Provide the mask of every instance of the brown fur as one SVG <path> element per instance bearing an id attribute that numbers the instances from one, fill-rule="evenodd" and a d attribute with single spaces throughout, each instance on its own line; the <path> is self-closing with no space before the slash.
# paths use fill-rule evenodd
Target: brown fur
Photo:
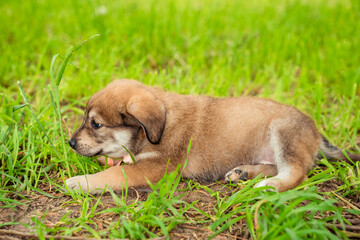
<path id="1" fill-rule="evenodd" d="M 193 139 L 188 162 L 182 173 L 182 177 L 200 180 L 218 180 L 224 178 L 233 181 L 244 178 L 253 178 L 260 174 L 264 176 L 273 175 L 274 177 L 263 180 L 256 186 L 272 186 L 280 192 L 296 187 L 307 178 L 307 174 L 320 150 L 329 156 L 345 158 L 340 150 L 332 146 L 321 136 L 312 120 L 306 115 L 292 107 L 264 99 L 247 97 L 221 99 L 203 96 L 190 96 L 164 92 L 157 88 L 149 87 L 132 80 L 118 80 L 111 83 L 105 88 L 94 95 L 88 102 L 83 124 L 73 135 L 70 143 L 77 152 L 85 156 L 106 155 L 113 157 L 122 157 L 126 154 L 121 145 L 130 150 L 137 160 L 135 164 L 123 166 L 116 166 L 95 174 L 70 178 L 66 182 L 68 187 L 76 189 L 80 188 L 93 192 L 108 185 L 114 190 L 121 190 L 125 184 L 125 173 L 128 186 L 141 188 L 147 186 L 147 179 L 154 183 L 161 179 L 166 170 L 173 171 L 178 164 L 184 164 L 187 156 L 187 148 L 191 138 Z M 92 126 L 96 123 L 102 123 L 101 127 L 96 129 Z M 352 154 L 352 158 L 358 161 L 359 155 Z"/>

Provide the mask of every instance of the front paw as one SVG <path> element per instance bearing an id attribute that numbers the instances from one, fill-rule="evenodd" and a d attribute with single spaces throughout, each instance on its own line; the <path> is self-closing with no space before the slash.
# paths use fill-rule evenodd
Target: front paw
<path id="1" fill-rule="evenodd" d="M 88 192 L 94 194 L 98 194 L 102 192 L 105 187 L 102 187 L 99 183 L 98 179 L 93 175 L 80 175 L 82 176 L 78 176 L 72 177 L 66 180 L 66 186 L 70 189 L 76 190 L 80 190 L 84 192 Z"/>
<path id="2" fill-rule="evenodd" d="M 82 176 L 78 176 L 72 177 L 66 180 L 66 185 L 69 189 L 80 190 L 80 189 L 84 191 L 88 191 L 90 189 L 90 185 L 88 179 L 86 175 L 80 175 Z"/>

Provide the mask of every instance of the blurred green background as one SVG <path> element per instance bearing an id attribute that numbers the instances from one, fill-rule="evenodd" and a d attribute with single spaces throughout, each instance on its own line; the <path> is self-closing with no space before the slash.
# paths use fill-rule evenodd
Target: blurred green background
<path id="1" fill-rule="evenodd" d="M 48 1 L 42 0 L 12 1 L 0 1 L 0 69 L 1 97 L 14 104 L 20 103 L 16 81 L 22 83 L 36 109 L 44 99 L 50 79 L 49 73 L 52 56 L 59 53 L 63 58 L 71 47 L 96 34 L 101 36 L 91 40 L 73 56 L 60 86 L 62 103 L 75 102 L 84 105 L 88 97 L 116 78 L 130 78 L 137 79 L 147 84 L 159 86 L 168 90 L 186 94 L 204 94 L 218 96 L 258 95 L 294 105 L 314 117 L 318 124 L 328 129 L 341 122 L 345 129 L 358 128 L 348 116 L 358 116 L 360 71 L 360 4 L 358 0 L 310 1 L 290 0 L 286 1 L 190 0 L 178 1 L 166 0 L 162 1 L 134 0 L 125 1 L 77 0 Z M 56 67 L 62 62 L 58 59 Z"/>

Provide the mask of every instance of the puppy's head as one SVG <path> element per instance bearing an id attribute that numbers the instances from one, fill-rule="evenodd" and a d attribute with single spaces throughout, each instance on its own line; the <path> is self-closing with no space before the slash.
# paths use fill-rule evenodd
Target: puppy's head
<path id="1" fill-rule="evenodd" d="M 105 155 L 111 157 L 123 157 L 127 153 L 125 148 L 134 153 L 138 152 L 142 142 L 146 140 L 153 144 L 159 144 L 165 125 L 166 115 L 165 105 L 157 97 L 161 92 L 156 89 L 148 87 L 138 82 L 131 80 L 116 80 L 103 89 L 92 96 L 87 105 L 85 112 L 85 116 L 82 125 L 74 133 L 69 142 L 70 146 L 82 155 L 87 156 Z"/>

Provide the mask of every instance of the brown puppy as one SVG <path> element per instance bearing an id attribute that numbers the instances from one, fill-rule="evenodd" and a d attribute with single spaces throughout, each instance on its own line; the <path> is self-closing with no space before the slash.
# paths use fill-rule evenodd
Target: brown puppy
<path id="1" fill-rule="evenodd" d="M 109 185 L 113 190 L 122 190 L 125 186 L 125 173 L 128 186 L 141 188 L 147 186 L 147 178 L 152 184 L 161 179 L 166 170 L 173 171 L 178 164 L 183 164 L 186 160 L 189 141 L 193 139 L 188 162 L 181 177 L 202 180 L 218 180 L 224 178 L 229 181 L 236 181 L 242 179 L 253 178 L 260 174 L 264 176 L 275 176 L 261 181 L 257 186 L 271 186 L 280 192 L 294 188 L 307 178 L 307 173 L 313 164 L 320 151 L 328 158 L 347 160 L 341 150 L 329 144 L 327 140 L 321 136 L 312 120 L 306 115 L 292 107 L 264 99 L 247 97 L 220 99 L 203 96 L 188 96 L 165 92 L 157 88 L 146 86 L 134 80 L 116 80 L 94 95 L 88 102 L 83 123 L 73 135 L 68 144 L 80 154 L 86 156 L 104 155 L 114 158 L 124 157 L 130 159 L 124 146 L 133 154 L 137 162 L 130 165 L 112 167 L 95 174 L 72 177 L 65 182 L 69 188 L 97 192 Z M 347 154 L 354 161 L 360 160 L 360 155 Z"/>

